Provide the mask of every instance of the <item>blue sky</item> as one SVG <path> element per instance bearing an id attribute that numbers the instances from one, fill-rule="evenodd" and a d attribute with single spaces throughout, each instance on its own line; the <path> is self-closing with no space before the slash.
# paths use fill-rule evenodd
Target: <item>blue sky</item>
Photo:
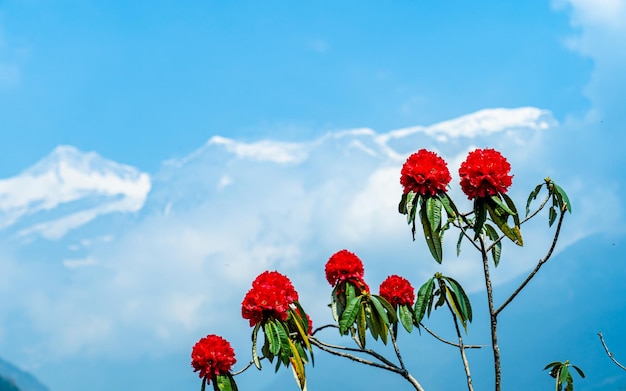
<path id="1" fill-rule="evenodd" d="M 484 302 L 476 261 L 468 247 L 455 259 L 453 242 L 446 243 L 449 257 L 440 269 L 429 257 L 422 241 L 412 242 L 402 216 L 397 214 L 399 168 L 408 154 L 422 147 L 437 150 L 449 161 L 452 173 L 473 147 L 496 147 L 510 159 L 515 177 L 511 195 L 521 205 L 532 187 L 549 174 L 567 189 L 574 203 L 554 263 L 525 295 L 505 323 L 511 353 L 502 353 L 508 362 L 540 363 L 526 377 L 510 372 L 512 388 L 550 386 L 542 365 L 566 355 L 591 373 L 580 385 L 590 390 L 623 385 L 626 378 L 604 358 L 595 334 L 601 326 L 617 352 L 626 350 L 620 326 L 626 310 L 620 296 L 625 272 L 618 255 L 623 240 L 623 137 L 626 52 L 626 3 L 620 0 L 587 0 L 459 2 L 356 2 L 299 4 L 283 2 L 174 2 L 16 1 L 0 2 L 0 272 L 8 278 L 0 283 L 0 325 L 0 356 L 33 372 L 54 390 L 192 388 L 201 385 L 188 365 L 191 344 L 209 332 L 221 333 L 235 344 L 240 364 L 248 361 L 248 327 L 239 317 L 239 304 L 253 276 L 266 269 L 280 269 L 293 279 L 316 322 L 331 319 L 325 308 L 329 292 L 320 270 L 330 254 L 347 247 L 363 257 L 372 287 L 391 273 L 404 274 L 418 285 L 438 269 L 456 276 L 471 292 L 477 307 Z M 544 220 L 527 228 L 525 249 L 504 248 L 510 259 L 498 268 L 495 278 L 503 293 L 509 291 L 547 247 Z M 248 387 L 294 389 L 290 373 L 245 373 L 239 380 Z M 442 380 L 433 375 L 459 363 L 453 351 L 424 376 L 424 384 L 440 390 Z M 311 371 L 311 385 L 327 388 L 333 382 L 334 360 Z M 476 353 L 475 385 L 489 385 L 488 353 Z M 488 340 L 478 319 L 467 336 L 474 344 Z M 555 295 L 562 306 L 576 309 L 559 313 L 542 299 Z M 415 336 L 416 349 L 436 352 L 440 347 Z M 547 321 L 545 333 L 528 335 L 528 326 Z M 432 364 L 427 353 L 415 358 L 416 367 Z M 597 271 L 594 256 L 606 263 L 606 274 Z M 558 342 L 557 332 L 578 347 Z M 536 339 L 535 349 L 523 348 Z"/>

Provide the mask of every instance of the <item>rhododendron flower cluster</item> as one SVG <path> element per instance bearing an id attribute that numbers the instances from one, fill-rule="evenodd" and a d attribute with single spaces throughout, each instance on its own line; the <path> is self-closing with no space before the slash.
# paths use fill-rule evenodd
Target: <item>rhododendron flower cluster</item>
<path id="1" fill-rule="evenodd" d="M 415 299 L 414 289 L 408 280 L 398 275 L 391 275 L 382 282 L 379 289 L 380 295 L 384 298 L 396 308 L 399 305 L 403 305 L 412 306 Z"/>
<path id="2" fill-rule="evenodd" d="M 288 320 L 288 311 L 290 304 L 298 300 L 298 294 L 289 279 L 285 276 L 275 271 L 266 271 L 258 276 L 252 283 L 252 287 L 246 294 L 242 303 L 242 315 L 244 319 L 248 319 L 251 327 L 271 317 L 283 321 Z"/>
<path id="3" fill-rule="evenodd" d="M 435 153 L 422 148 L 421 150 L 409 156 L 402 168 L 400 182 L 404 188 L 403 192 L 406 194 L 412 191 L 420 195 L 427 196 L 433 196 L 439 192 L 446 191 L 446 187 L 451 180 L 451 177 L 445 161 Z"/>
<path id="4" fill-rule="evenodd" d="M 194 372 L 199 371 L 200 378 L 207 378 L 207 384 L 210 383 L 211 378 L 218 375 L 223 375 L 230 371 L 232 367 L 236 362 L 234 350 L 228 341 L 217 335 L 212 334 L 200 339 L 193 347 L 191 356 L 192 360 L 191 364 L 194 368 Z"/>
<path id="5" fill-rule="evenodd" d="M 326 279 L 331 286 L 335 286 L 345 281 L 350 280 L 358 284 L 360 284 L 369 291 L 369 289 L 363 280 L 364 270 L 362 262 L 354 253 L 344 249 L 337 252 L 331 256 L 325 266 Z"/>
<path id="6" fill-rule="evenodd" d="M 461 180 L 460 184 L 463 191 L 469 199 L 480 198 L 506 192 L 511 185 L 513 176 L 509 174 L 511 167 L 505 157 L 499 152 L 493 149 L 476 149 L 468 154 L 467 158 L 460 166 L 459 173 Z"/>

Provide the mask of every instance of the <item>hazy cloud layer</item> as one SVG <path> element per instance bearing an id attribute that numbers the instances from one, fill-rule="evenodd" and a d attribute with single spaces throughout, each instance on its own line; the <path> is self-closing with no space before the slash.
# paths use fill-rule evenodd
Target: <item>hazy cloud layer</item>
<path id="1" fill-rule="evenodd" d="M 471 206 L 457 187 L 457 168 L 471 148 L 488 146 L 500 149 L 511 162 L 515 176 L 511 196 L 522 206 L 529 191 L 547 175 L 556 176 L 578 204 L 590 203 L 575 214 L 579 228 L 567 230 L 563 243 L 570 243 L 592 232 L 596 227 L 584 222 L 595 217 L 592 196 L 560 167 L 550 154 L 549 142 L 563 133 L 547 111 L 532 108 L 487 110 L 435 125 L 380 134 L 368 128 L 334 132 L 301 144 L 268 140 L 246 143 L 216 136 L 186 158 L 166 162 L 150 183 L 147 174 L 65 147 L 20 176 L 3 181 L 3 212 L 15 221 L 43 210 L 53 210 L 95 192 L 104 196 L 102 205 L 93 202 L 88 208 L 39 223 L 31 218 L 31 231 L 43 224 L 47 230 L 82 213 L 92 213 L 88 230 L 76 229 L 65 238 L 59 230 L 56 243 L 38 240 L 18 246 L 6 244 L 8 260 L 3 267 L 12 278 L 0 288 L 19 299 L 0 308 L 0 316 L 8 321 L 1 335 L 29 336 L 27 341 L 16 338 L 0 340 L 30 359 L 34 350 L 42 354 L 35 362 L 45 362 L 46 357 L 74 355 L 157 355 L 169 349 L 178 349 L 209 330 L 247 336 L 247 326 L 240 318 L 239 304 L 252 279 L 265 269 L 278 270 L 290 276 L 301 293 L 302 300 L 318 322 L 331 319 L 326 310 L 328 288 L 323 276 L 323 264 L 334 251 L 347 248 L 362 256 L 369 284 L 375 289 L 389 273 L 403 274 L 418 284 L 437 270 L 456 276 L 471 292 L 480 288 L 480 270 L 474 266 L 476 255 L 465 245 L 459 258 L 454 257 L 456 236 L 446 240 L 446 262 L 440 267 L 432 260 L 420 233 L 414 243 L 404 217 L 396 212 L 400 195 L 399 170 L 407 155 L 421 148 L 436 150 L 448 161 L 453 177 L 452 194 L 464 210 Z M 545 234 L 548 221 L 544 220 L 524 230 L 527 247 L 516 252 L 510 244 L 505 245 L 505 260 L 494 275 L 497 282 L 507 281 L 528 269 L 549 244 Z M 96 214 L 115 211 L 139 211 L 138 219 L 100 222 Z M 30 257 L 32 249 L 57 243 L 44 257 Z M 23 292 L 23 285 L 37 285 L 39 289 Z M 72 159 L 58 157 L 60 151 L 71 152 Z"/>

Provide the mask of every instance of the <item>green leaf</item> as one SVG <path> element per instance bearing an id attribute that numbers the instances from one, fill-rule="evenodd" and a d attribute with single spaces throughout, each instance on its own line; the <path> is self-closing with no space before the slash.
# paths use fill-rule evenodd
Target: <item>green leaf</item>
<path id="1" fill-rule="evenodd" d="M 414 308 L 415 320 L 415 324 L 419 325 L 425 315 L 428 304 L 431 298 L 434 287 L 434 278 L 431 278 L 419 288 L 417 299 Z"/>
<path id="2" fill-rule="evenodd" d="M 376 319 L 373 315 L 372 310 L 370 305 L 365 305 L 364 303 L 363 307 L 366 314 L 366 322 L 372 336 L 376 340 L 378 340 L 380 333 L 381 328 L 379 324 L 380 320 L 377 316 Z"/>
<path id="3" fill-rule="evenodd" d="M 258 332 L 260 328 L 261 324 L 257 323 L 254 328 L 252 334 L 252 355 L 254 364 L 256 368 L 260 370 L 262 369 L 259 357 L 258 358 L 257 348 Z"/>
<path id="4" fill-rule="evenodd" d="M 283 358 L 283 362 L 285 362 L 284 358 L 290 356 L 289 352 L 290 348 L 290 343 L 289 332 L 285 324 L 279 321 L 275 321 L 274 326 L 276 327 L 277 335 L 279 336 L 281 353 L 281 358 Z"/>
<path id="5" fill-rule="evenodd" d="M 399 318 L 403 326 L 408 333 L 411 333 L 413 328 L 413 315 L 409 307 L 405 305 L 399 305 L 398 310 L 399 314 Z"/>
<path id="6" fill-rule="evenodd" d="M 526 215 L 527 217 L 530 211 L 530 205 L 532 201 L 532 200 L 536 199 L 537 195 L 538 195 L 544 183 L 537 185 L 534 190 L 530 193 L 526 203 Z"/>
<path id="7" fill-rule="evenodd" d="M 552 182 L 554 188 L 559 195 L 561 200 L 561 202 L 559 206 L 562 208 L 565 203 L 566 205 L 566 209 L 571 213 L 572 213 L 572 209 L 571 204 L 567 195 L 565 191 L 559 186 L 556 183 Z"/>
<path id="8" fill-rule="evenodd" d="M 507 205 L 505 205 L 500 198 L 500 195 L 491 195 L 490 197 L 491 201 L 492 201 L 505 212 L 509 215 L 514 215 L 515 213 L 514 211 L 510 209 Z M 507 196 L 504 194 L 502 194 L 502 196 Z"/>
<path id="9" fill-rule="evenodd" d="M 401 214 L 407 214 L 407 200 L 410 193 L 406 194 L 402 194 L 401 199 L 398 206 L 398 212 Z"/>
<path id="10" fill-rule="evenodd" d="M 348 303 L 353 299 L 356 297 L 356 289 L 354 285 L 351 282 L 347 281 L 345 283 L 346 298 L 346 302 Z"/>
<path id="11" fill-rule="evenodd" d="M 523 244 L 520 232 L 517 228 L 511 229 L 506 221 L 508 214 L 497 206 L 495 207 L 488 202 L 487 201 L 486 206 L 492 221 L 498 226 L 502 233 L 516 244 L 522 246 Z"/>
<path id="12" fill-rule="evenodd" d="M 457 253 L 457 257 L 459 257 L 460 256 L 462 240 L 464 236 L 463 231 L 460 231 L 459 234 L 459 236 L 456 247 Z"/>
<path id="13" fill-rule="evenodd" d="M 460 304 L 455 296 L 451 290 L 446 290 L 447 301 L 455 314 L 456 314 L 456 318 L 460 321 L 466 333 L 467 333 L 467 322 L 464 315 L 462 311 L 459 307 L 460 307 Z"/>
<path id="14" fill-rule="evenodd" d="M 264 326 L 265 339 L 269 344 L 269 351 L 275 356 L 280 353 L 281 345 L 280 337 L 278 336 L 276 328 L 274 325 L 272 320 L 268 320 Z"/>
<path id="15" fill-rule="evenodd" d="M 549 208 L 549 226 L 552 226 L 555 220 L 556 220 L 557 214 L 554 206 L 553 206 Z"/>
<path id="16" fill-rule="evenodd" d="M 518 228 L 519 230 L 520 225 L 520 221 L 518 212 L 517 211 L 516 207 L 512 199 L 506 194 L 502 194 L 502 197 L 506 203 L 510 211 L 514 212 L 511 214 L 513 218 L 514 222 L 514 226 Z"/>
<path id="17" fill-rule="evenodd" d="M 581 377 L 581 378 L 585 378 L 585 376 L 583 372 L 580 368 L 575 365 L 572 365 L 572 366 L 578 373 Z"/>
<path id="18" fill-rule="evenodd" d="M 426 206 L 427 217 L 431 227 L 431 231 L 439 231 L 441 227 L 441 212 L 442 206 L 441 202 L 438 198 L 432 197 L 428 197 L 425 202 Z"/>
<path id="19" fill-rule="evenodd" d="M 221 391 L 237 391 L 237 387 L 232 375 L 228 374 L 223 375 L 216 375 L 214 383 L 214 389 Z"/>
<path id="20" fill-rule="evenodd" d="M 568 365 L 563 365 L 561 368 L 559 376 L 559 381 L 562 385 L 566 383 L 569 375 L 570 377 L 569 369 Z"/>
<path id="21" fill-rule="evenodd" d="M 461 285 L 454 279 L 450 277 L 443 277 L 448 283 L 452 289 L 463 313 L 465 319 L 472 323 L 473 315 L 471 304 L 469 299 Z"/>
<path id="22" fill-rule="evenodd" d="M 494 241 L 494 244 L 491 250 L 492 257 L 494 261 L 494 265 L 497 267 L 500 261 L 502 245 L 501 241 L 496 241 L 500 238 L 497 232 L 490 224 L 485 224 L 484 227 L 486 233 L 490 240 Z"/>
<path id="23" fill-rule="evenodd" d="M 442 260 L 442 246 L 441 239 L 437 230 L 433 231 L 431 224 L 428 218 L 428 214 L 426 205 L 424 205 L 428 203 L 423 203 L 420 209 L 420 213 L 421 221 L 425 238 L 429 249 L 432 255 L 437 262 L 441 264 Z"/>
<path id="24" fill-rule="evenodd" d="M 359 309 L 363 296 L 359 296 L 354 298 L 349 301 L 339 323 L 340 329 L 340 334 L 345 335 L 350 327 L 353 325 L 356 318 L 358 314 Z"/>
<path id="25" fill-rule="evenodd" d="M 446 211 L 448 218 L 456 218 L 459 214 L 459 213 L 456 207 L 452 200 L 447 193 L 438 193 L 437 196 Z"/>
<path id="26" fill-rule="evenodd" d="M 359 307 L 359 310 L 357 318 L 357 334 L 362 348 L 364 348 L 366 343 L 366 321 L 365 306 L 361 304 Z"/>
<path id="27" fill-rule="evenodd" d="M 553 362 L 552 362 L 545 366 L 544 370 L 548 370 L 547 369 L 563 364 L 561 362 L 557 361 Z"/>
<path id="28" fill-rule="evenodd" d="M 304 366 L 303 361 L 297 348 L 295 344 L 289 339 L 289 345 L 291 352 L 290 362 L 294 377 L 299 386 L 301 390 L 306 390 L 306 378 Z"/>
<path id="29" fill-rule="evenodd" d="M 373 304 L 376 311 L 379 315 L 380 317 L 383 321 L 385 325 L 389 325 L 390 323 L 389 319 L 387 315 L 387 312 L 384 307 L 380 302 L 379 300 L 379 296 L 374 295 L 370 295 L 370 302 Z"/>
<path id="30" fill-rule="evenodd" d="M 206 387 L 207 378 L 205 376 L 202 381 L 201 390 L 201 391 L 205 391 Z"/>
<path id="31" fill-rule="evenodd" d="M 396 314 L 396 310 L 384 297 L 377 295 L 372 295 L 375 296 L 380 303 L 385 309 L 389 318 L 390 323 L 397 323 L 398 319 Z"/>
<path id="32" fill-rule="evenodd" d="M 475 239 L 477 238 L 482 229 L 483 224 L 485 223 L 487 214 L 485 204 L 486 206 L 486 201 L 482 198 L 479 197 L 474 200 L 474 210 L 475 218 L 474 225 Z"/>

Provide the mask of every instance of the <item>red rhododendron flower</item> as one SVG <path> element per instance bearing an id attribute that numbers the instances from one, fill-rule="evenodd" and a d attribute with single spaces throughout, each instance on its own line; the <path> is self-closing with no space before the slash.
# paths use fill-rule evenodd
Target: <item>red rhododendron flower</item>
<path id="1" fill-rule="evenodd" d="M 440 191 L 446 191 L 446 187 L 451 180 L 451 177 L 445 161 L 435 153 L 422 149 L 408 157 L 401 170 L 401 175 L 400 182 L 404 188 L 403 192 L 406 194 L 412 191 L 420 195 L 429 196 L 433 196 Z"/>
<path id="2" fill-rule="evenodd" d="M 396 308 L 399 305 L 413 305 L 415 298 L 414 288 L 411 285 L 409 281 L 404 278 L 397 275 L 391 275 L 382 282 L 379 289 L 380 295 Z"/>
<path id="3" fill-rule="evenodd" d="M 207 384 L 209 384 L 211 379 L 215 376 L 225 374 L 231 370 L 232 366 L 236 363 L 235 354 L 233 349 L 228 341 L 217 335 L 211 334 L 199 340 L 194 346 L 191 354 L 192 360 L 191 364 L 194 368 L 194 372 L 200 371 L 199 376 L 201 378 L 207 377 Z"/>
<path id="4" fill-rule="evenodd" d="M 506 192 L 512 183 L 512 175 L 509 174 L 511 167 L 507 160 L 497 151 L 493 149 L 476 149 L 468 154 L 467 158 L 460 166 L 459 173 L 461 180 L 460 184 L 463 191 L 468 197 L 471 200 L 477 197 L 484 197 Z"/>
<path id="5" fill-rule="evenodd" d="M 251 327 L 270 317 L 283 321 L 286 321 L 288 317 L 288 310 L 291 303 L 298 300 L 298 295 L 290 280 L 285 276 L 277 272 L 272 272 L 266 271 L 257 277 L 252 283 L 252 287 L 246 294 L 242 303 L 242 317 L 249 320 Z"/>
<path id="6" fill-rule="evenodd" d="M 344 249 L 337 252 L 331 256 L 325 266 L 326 279 L 330 284 L 331 286 L 335 286 L 344 281 L 350 279 L 356 279 L 361 280 L 364 274 L 364 270 L 362 262 L 354 253 Z"/>

